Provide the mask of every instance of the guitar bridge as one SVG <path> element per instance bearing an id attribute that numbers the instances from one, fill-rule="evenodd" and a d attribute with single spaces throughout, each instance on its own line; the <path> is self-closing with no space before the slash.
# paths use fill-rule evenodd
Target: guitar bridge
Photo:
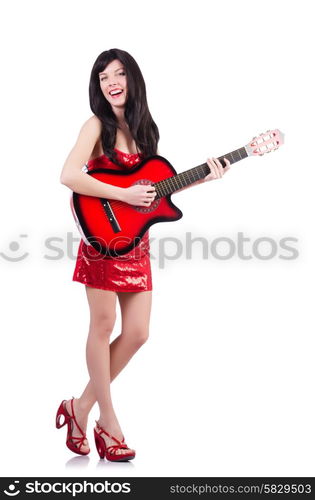
<path id="1" fill-rule="evenodd" d="M 110 204 L 108 200 L 104 198 L 101 198 L 101 202 L 104 209 L 105 213 L 114 232 L 117 233 L 121 231 L 121 228 L 113 212 Z"/>

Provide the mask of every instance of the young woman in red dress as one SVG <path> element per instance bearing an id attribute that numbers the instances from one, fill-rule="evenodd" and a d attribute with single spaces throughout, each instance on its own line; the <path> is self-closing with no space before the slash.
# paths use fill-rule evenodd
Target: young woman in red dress
<path id="1" fill-rule="evenodd" d="M 95 444 L 100 457 L 113 461 L 126 461 L 134 458 L 136 452 L 127 446 L 112 403 L 110 384 L 148 338 L 152 296 L 152 281 L 150 259 L 149 230 L 136 248 L 123 257 L 105 257 L 81 239 L 73 276 L 73 280 L 84 284 L 90 312 L 90 322 L 86 348 L 86 359 L 90 379 L 80 397 L 62 401 L 57 411 L 56 428 L 68 425 L 66 445 L 74 452 L 85 456 L 90 450 L 86 434 L 89 412 L 97 400 L 100 416 L 94 428 Z M 147 104 L 145 83 L 138 64 L 128 52 L 118 49 L 112 49 L 100 53 L 92 68 L 89 87 L 90 104 L 93 115 L 83 124 L 76 142 L 68 156 L 62 170 L 60 181 L 76 193 L 122 201 L 134 205 L 148 207 L 157 195 L 153 186 L 137 185 L 124 188 L 104 183 L 86 174 L 87 170 L 100 167 L 128 169 L 146 157 L 158 154 L 159 130 L 152 118 Z M 227 159 L 224 170 L 217 158 L 208 158 L 207 162 L 211 170 L 209 175 L 197 183 L 220 178 L 230 166 Z M 116 319 L 116 303 L 118 297 L 122 321 L 120 334 L 110 343 L 110 338 Z"/>

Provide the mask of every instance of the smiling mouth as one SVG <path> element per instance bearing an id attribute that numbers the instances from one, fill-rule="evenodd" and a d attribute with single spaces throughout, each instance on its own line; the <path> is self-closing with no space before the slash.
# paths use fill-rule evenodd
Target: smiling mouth
<path id="1" fill-rule="evenodd" d="M 121 91 L 114 91 L 114 93 L 109 92 L 109 94 L 112 98 L 116 98 L 120 96 L 123 92 L 123 90 L 119 90 Z"/>

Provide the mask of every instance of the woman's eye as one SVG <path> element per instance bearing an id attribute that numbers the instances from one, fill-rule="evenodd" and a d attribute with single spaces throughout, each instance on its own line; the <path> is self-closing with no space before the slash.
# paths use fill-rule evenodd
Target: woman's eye
<path id="1" fill-rule="evenodd" d="M 108 77 L 103 76 L 103 77 L 100 78 L 100 81 L 102 81 Z M 123 72 L 120 72 L 119 75 L 124 75 L 127 73 Z"/>

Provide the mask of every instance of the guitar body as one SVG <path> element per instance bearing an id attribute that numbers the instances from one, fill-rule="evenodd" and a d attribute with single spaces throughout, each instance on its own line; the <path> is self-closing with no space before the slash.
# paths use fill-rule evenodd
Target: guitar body
<path id="1" fill-rule="evenodd" d="M 85 242 L 93 247 L 99 252 L 105 255 L 114 256 L 122 255 L 130 251 L 139 244 L 142 237 L 149 227 L 158 222 L 165 222 L 178 220 L 183 216 L 182 212 L 173 204 L 169 195 L 154 200 L 149 207 L 131 205 L 120 201 L 73 193 L 71 203 L 72 212 L 79 230 Z M 102 182 L 125 188 L 137 184 L 151 185 L 176 175 L 175 169 L 165 158 L 155 155 L 143 160 L 135 166 L 126 170 L 116 170 L 108 168 L 97 168 L 86 173 Z"/>
<path id="2" fill-rule="evenodd" d="M 72 193 L 71 202 L 71 209 L 78 228 L 86 244 L 91 245 L 101 254 L 114 257 L 126 254 L 138 245 L 146 231 L 155 223 L 179 220 L 183 214 L 171 201 L 171 194 L 184 187 L 191 185 L 197 180 L 204 178 L 210 171 L 209 166 L 205 163 L 178 174 L 168 160 L 159 155 L 155 155 L 145 159 L 133 167 L 126 170 L 118 170 L 107 168 L 101 168 L 90 170 L 87 174 L 104 183 L 126 188 L 135 184 L 154 185 L 157 195 L 149 207 L 131 205 L 117 200 L 110 200 L 76 193 Z M 245 146 L 218 158 L 224 169 L 226 157 L 232 164 L 251 156 L 261 156 L 272 151 L 277 150 L 284 140 L 284 135 L 278 130 L 270 130 L 255 137 Z"/>

